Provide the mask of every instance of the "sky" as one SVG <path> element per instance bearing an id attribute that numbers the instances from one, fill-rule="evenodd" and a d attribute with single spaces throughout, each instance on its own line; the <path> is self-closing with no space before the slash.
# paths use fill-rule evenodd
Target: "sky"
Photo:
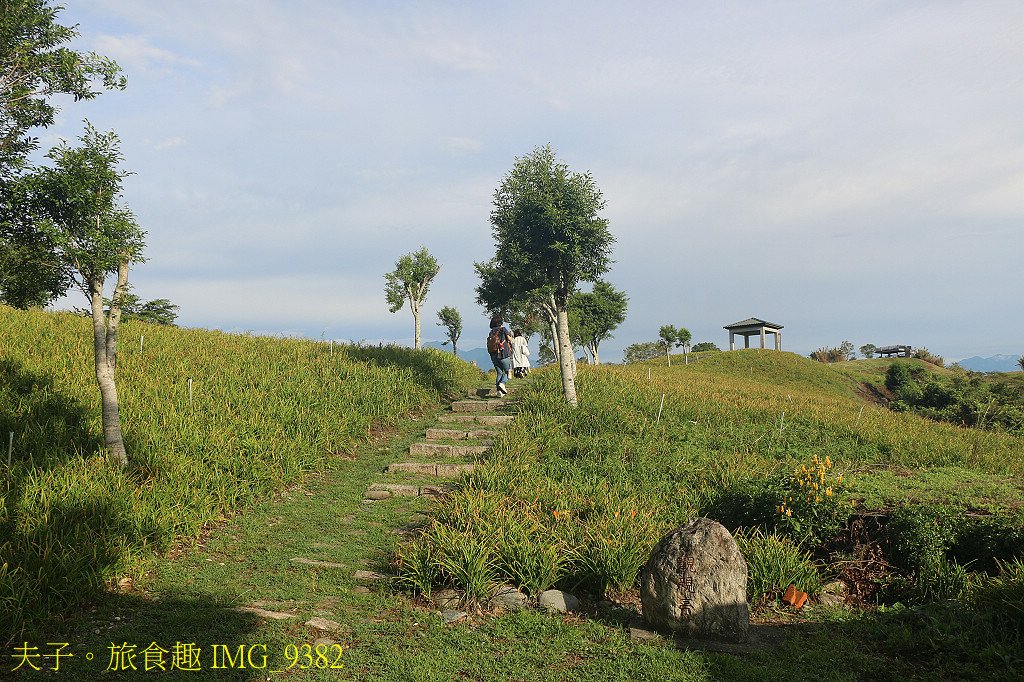
<path id="1" fill-rule="evenodd" d="M 808 2 L 522 2 L 512 3 L 303 0 L 83 0 L 67 3 L 60 23 L 80 25 L 75 47 L 115 58 L 128 77 L 128 87 L 82 103 L 62 102 L 58 123 L 39 134 L 44 148 L 81 135 L 84 120 L 120 135 L 127 171 L 124 199 L 147 233 L 146 261 L 131 273 L 135 291 L 145 299 L 166 298 L 180 306 L 179 325 L 340 340 L 412 343 L 413 319 L 408 309 L 389 314 L 383 280 L 400 256 L 425 245 L 443 266 L 425 301 L 424 340 L 442 340 L 436 311 L 454 305 L 465 319 L 461 348 L 483 346 L 487 319 L 475 301 L 473 264 L 493 257 L 490 215 L 492 195 L 517 158 L 549 143 L 571 170 L 590 173 L 606 202 L 615 262 L 605 278 L 630 296 L 627 319 L 601 347 L 602 360 L 619 361 L 627 344 L 653 340 L 664 323 L 687 327 L 696 341 L 729 342 L 723 326 L 752 316 L 783 325 L 783 349 L 803 354 L 844 342 L 923 346 L 947 358 L 1024 352 L 1024 6 L 1019 0 Z"/>

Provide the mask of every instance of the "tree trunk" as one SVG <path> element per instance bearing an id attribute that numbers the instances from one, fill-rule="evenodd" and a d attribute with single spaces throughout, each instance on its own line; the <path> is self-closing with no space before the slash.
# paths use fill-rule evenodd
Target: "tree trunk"
<path id="1" fill-rule="evenodd" d="M 568 317 L 566 309 L 562 306 L 557 310 L 557 330 L 556 345 L 559 349 L 559 360 L 564 396 L 568 403 L 574 407 L 578 406 L 578 402 L 575 384 L 575 360 L 573 350 L 569 340 Z"/>
<path id="2" fill-rule="evenodd" d="M 103 432 L 105 445 L 110 455 L 116 463 L 123 467 L 127 465 L 128 461 L 120 427 L 118 399 L 114 375 L 115 368 L 108 355 L 109 338 L 106 317 L 103 310 L 103 276 L 90 279 L 90 297 L 94 331 L 94 358 L 97 382 L 100 390 Z M 116 334 L 113 349 L 116 354 Z M 119 268 L 119 282 L 122 275 Z"/>
<path id="3" fill-rule="evenodd" d="M 595 365 L 599 364 L 598 344 L 592 341 L 588 346 L 591 355 L 593 359 L 593 364 Z"/>
<path id="4" fill-rule="evenodd" d="M 410 301 L 410 305 L 414 318 L 414 346 L 418 351 L 421 347 L 421 331 L 420 308 L 419 303 L 418 303 L 411 299 Z"/>

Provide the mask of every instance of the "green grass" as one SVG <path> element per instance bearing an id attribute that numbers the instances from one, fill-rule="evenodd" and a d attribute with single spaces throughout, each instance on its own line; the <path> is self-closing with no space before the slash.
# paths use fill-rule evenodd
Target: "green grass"
<path id="1" fill-rule="evenodd" d="M 364 591 L 351 575 L 356 568 L 391 570 L 402 538 L 394 531 L 410 521 L 443 524 L 465 540 L 515 540 L 485 553 L 484 572 L 462 564 L 474 581 L 513 580 L 541 589 L 552 582 L 591 595 L 619 590 L 635 578 L 636 564 L 663 531 L 715 508 L 737 514 L 771 494 L 778 479 L 815 456 L 830 456 L 861 508 L 941 502 L 990 511 L 999 520 L 1020 501 L 1022 442 L 1004 434 L 976 433 L 865 405 L 856 397 L 857 382 L 831 368 L 787 354 L 744 350 L 685 367 L 648 366 L 581 368 L 579 410 L 563 406 L 556 372 L 538 370 L 517 394 L 519 419 L 504 430 L 464 490 L 443 504 L 401 498 L 366 505 L 361 494 L 421 436 L 444 392 L 458 394 L 479 377 L 428 353 L 364 348 L 325 358 L 322 344 L 145 328 L 145 350 L 132 360 L 139 336 L 125 342 L 120 378 L 159 375 L 177 389 L 129 389 L 136 433 L 152 448 L 153 473 L 134 468 L 117 476 L 99 458 L 98 407 L 83 343 L 78 361 L 35 351 L 30 339 L 43 338 L 59 351 L 83 332 L 80 318 L 22 315 L 0 309 L 1 320 L 25 327 L 25 340 L 3 351 L 19 362 L 0 412 L 38 425 L 17 452 L 18 493 L 3 496 L 8 521 L 35 499 L 19 494 L 58 468 L 119 512 L 114 518 L 133 524 L 132 512 L 160 505 L 148 518 L 159 525 L 152 534 L 126 535 L 120 526 L 89 527 L 91 516 L 54 516 L 91 550 L 108 537 L 111 556 L 82 564 L 101 579 L 68 604 L 86 603 L 86 609 L 51 609 L 64 618 L 38 619 L 23 635 L 33 645 L 67 641 L 77 658 L 61 661 L 70 679 L 99 677 L 108 666 L 110 644 L 194 643 L 203 650 L 204 676 L 226 679 L 276 678 L 262 669 L 210 670 L 213 645 L 266 645 L 271 670 L 287 666 L 286 647 L 312 645 L 324 635 L 344 646 L 343 670 L 293 670 L 282 679 L 487 680 L 947 679 L 1010 678 L 1022 674 L 1019 614 L 1006 606 L 1020 602 L 1021 569 L 1012 567 L 961 601 L 850 612 L 823 608 L 786 618 L 789 627 L 757 626 L 771 644 L 740 656 L 688 650 L 668 637 L 648 642 L 630 640 L 622 612 L 560 617 L 533 612 L 480 616 L 449 626 L 418 596 L 380 584 Z M 814 585 L 806 554 L 782 540 L 762 543 L 764 586 L 798 574 Z M 225 374 L 224 391 L 189 417 L 180 406 L 181 382 L 203 376 Z M 233 608 L 258 602 L 295 618 L 271 621 Z M 197 422 L 219 447 L 199 448 L 187 428 Z M 339 632 L 325 633 L 304 624 L 315 615 L 338 622 Z M 187 487 L 158 474 L 191 475 L 181 459 L 196 467 Z M 241 400 L 223 423 L 204 415 Z M 293 562 L 298 557 L 342 564 L 344 568 L 314 567 Z M 143 373 L 144 352 L 158 353 L 161 340 L 168 350 Z M 251 443 L 269 443 L 235 456 L 248 428 Z M 261 400 L 241 395 L 246 381 L 260 386 Z M 114 485 L 109 492 L 94 486 L 95 469 Z M 107 679 L 136 679 L 141 673 L 109 672 Z M 195 679 L 196 673 L 166 673 L 165 679 Z M 404 422 L 402 410 L 422 415 L 418 422 Z M 555 554 L 530 552 L 540 541 Z M 67 511 L 58 494 L 50 507 Z"/>
<path id="2" fill-rule="evenodd" d="M 524 537 L 519 528 L 523 519 L 533 519 L 535 552 L 554 544 L 563 558 L 555 585 L 598 598 L 634 586 L 638 569 L 660 535 L 698 515 L 709 515 L 731 528 L 744 527 L 753 532 L 789 532 L 820 560 L 829 559 L 830 538 L 850 514 L 822 507 L 838 498 L 865 513 L 936 501 L 954 517 L 983 509 L 992 516 L 960 522 L 961 531 L 944 537 L 943 551 L 1003 551 L 1003 558 L 1020 555 L 1023 522 L 1017 513 L 1024 481 L 1024 439 L 1005 434 L 968 430 L 865 404 L 856 394 L 862 379 L 789 353 L 753 350 L 718 354 L 690 365 L 668 368 L 656 361 L 623 367 L 582 368 L 578 381 L 580 407 L 574 410 L 562 404 L 556 372 L 536 371 L 529 386 L 518 393 L 520 417 L 515 425 L 503 433 L 465 490 L 450 498 L 420 540 L 428 543 L 455 528 L 497 548 Z M 820 496 L 804 505 L 802 526 L 778 515 L 795 470 L 815 468 L 828 457 L 830 486 L 843 474 L 835 497 Z M 937 594 L 964 596 L 957 585 L 974 586 L 990 579 L 950 560 L 937 574 L 920 580 L 931 588 L 906 591 L 907 597 L 927 603 Z M 800 563 L 800 553 L 788 556 L 785 571 L 759 565 L 752 568 L 760 576 L 792 571 Z M 774 546 L 771 552 L 755 552 L 752 561 L 777 562 L 784 553 Z M 493 578 L 515 576 L 498 555 L 493 566 Z M 998 665 L 997 658 L 1020 644 L 1011 637 L 985 665 Z M 991 540 L 972 545 L 964 537 L 975 530 L 991 533 Z M 438 540 L 432 547 L 442 563 L 446 545 Z M 974 616 L 960 615 L 962 622 L 976 622 Z M 823 566 L 825 572 L 839 573 L 839 567 Z"/>
<path id="3" fill-rule="evenodd" d="M 329 346 L 322 343 L 161 327 L 132 322 L 123 325 L 118 361 L 118 382 L 122 426 L 131 464 L 125 469 L 109 464 L 103 456 L 98 392 L 92 367 L 90 322 L 79 315 L 16 311 L 0 306 L 0 325 L 6 333 L 0 356 L 0 434 L 14 433 L 13 460 L 0 479 L 0 606 L 0 639 L 93 597 L 113 578 L 142 571 L 146 558 L 179 542 L 195 540 L 207 525 L 267 498 L 279 489 L 349 453 L 379 430 L 392 427 L 408 414 L 433 409 L 446 394 L 458 394 L 480 379 L 480 373 L 446 353 L 385 347 Z"/>

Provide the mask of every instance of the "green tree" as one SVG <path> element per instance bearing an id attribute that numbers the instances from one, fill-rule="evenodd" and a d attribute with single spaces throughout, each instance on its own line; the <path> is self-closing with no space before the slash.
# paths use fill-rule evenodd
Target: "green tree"
<path id="1" fill-rule="evenodd" d="M 63 142 L 47 155 L 54 166 L 41 169 L 31 179 L 41 229 L 69 280 L 88 297 L 92 314 L 95 372 L 101 396 L 103 429 L 105 445 L 116 462 L 126 466 L 127 457 L 121 432 L 115 375 L 118 334 L 130 265 L 141 261 L 145 234 L 137 224 L 130 210 L 121 205 L 122 181 L 129 174 L 117 168 L 123 159 L 116 134 L 99 132 L 87 122 L 80 147 L 74 148 Z M 117 273 L 109 309 L 104 309 L 104 289 L 108 275 Z"/>
<path id="2" fill-rule="evenodd" d="M 1024 370 L 1024 356 L 1020 356 L 1017 363 L 1023 372 Z"/>
<path id="3" fill-rule="evenodd" d="M 873 344 L 869 343 L 860 347 L 860 352 L 863 356 L 863 357 L 868 359 L 872 358 L 877 351 L 877 347 Z"/>
<path id="4" fill-rule="evenodd" d="M 395 270 L 385 275 L 386 284 L 385 293 L 390 312 L 394 313 L 401 309 L 407 300 L 414 319 L 414 344 L 416 349 L 421 349 L 421 308 L 433 280 L 440 271 L 440 267 L 435 258 L 431 256 L 425 246 L 417 251 L 404 255 L 395 263 Z"/>
<path id="5" fill-rule="evenodd" d="M 570 317 L 570 328 L 575 341 L 589 353 L 594 364 L 599 364 L 599 346 L 602 341 L 611 337 L 611 333 L 625 320 L 628 301 L 626 294 L 617 290 L 610 284 L 602 280 L 596 280 L 590 293 L 578 292 L 573 294 L 569 301 Z"/>
<path id="6" fill-rule="evenodd" d="M 477 290 L 479 299 L 489 307 L 504 305 L 518 298 L 543 299 L 546 311 L 553 321 L 564 395 L 570 405 L 578 405 L 575 384 L 575 366 L 568 322 L 569 299 L 581 282 L 594 282 L 610 267 L 613 238 L 608 228 L 608 221 L 598 215 L 605 202 L 590 173 L 572 173 L 566 164 L 559 162 L 551 146 L 537 148 L 527 156 L 516 159 L 512 168 L 495 191 L 490 219 L 497 253 L 490 262 L 475 264 L 482 281 Z M 495 286 L 495 278 L 500 278 L 501 286 Z"/>
<path id="7" fill-rule="evenodd" d="M 144 301 L 138 296 L 131 292 L 132 287 L 129 283 L 121 293 L 121 321 L 137 320 L 148 323 L 169 326 L 174 326 L 178 311 L 180 307 L 171 303 L 168 299 L 156 299 L 149 301 Z M 104 304 L 105 314 L 109 314 L 109 310 L 112 303 L 111 299 L 104 298 Z M 91 316 L 91 310 L 75 308 L 74 312 L 87 316 Z"/>
<path id="8" fill-rule="evenodd" d="M 659 330 L 659 338 L 665 350 L 668 361 L 668 365 L 671 366 L 671 356 L 670 351 L 673 346 L 687 348 L 692 339 L 692 333 L 685 327 L 676 328 L 672 325 L 663 325 Z"/>
<path id="9" fill-rule="evenodd" d="M 444 327 L 449 341 L 442 342 L 445 344 L 451 343 L 453 352 L 457 357 L 457 342 L 461 335 L 463 328 L 462 318 L 459 312 L 453 307 L 445 306 L 438 313 L 439 322 L 437 324 Z"/>
<path id="10" fill-rule="evenodd" d="M 663 345 L 661 342 L 643 342 L 632 344 L 625 349 L 624 356 L 624 363 L 629 364 L 652 359 L 660 355 Z"/>
<path id="11" fill-rule="evenodd" d="M 78 35 L 75 27 L 61 26 L 56 20 L 61 7 L 52 5 L 46 0 L 0 0 L 0 300 L 17 307 L 41 306 L 58 297 L 70 286 L 55 246 L 38 230 L 29 205 L 28 187 L 22 176 L 29 169 L 29 155 L 38 148 L 38 139 L 32 135 L 32 128 L 47 127 L 53 123 L 57 109 L 52 100 L 56 95 L 70 95 L 74 100 L 91 99 L 100 93 L 95 86 L 124 89 L 125 80 L 115 62 L 95 54 L 75 51 L 66 46 Z"/>
<path id="12" fill-rule="evenodd" d="M 720 351 L 720 349 L 715 343 L 711 342 L 701 342 L 696 344 L 691 348 L 691 352 L 697 353 L 699 352 Z"/>

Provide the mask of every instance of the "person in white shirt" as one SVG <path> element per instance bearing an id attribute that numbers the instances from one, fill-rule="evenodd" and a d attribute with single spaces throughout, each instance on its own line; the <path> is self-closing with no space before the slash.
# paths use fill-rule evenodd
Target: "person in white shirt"
<path id="1" fill-rule="evenodd" d="M 513 376 L 517 378 L 525 377 L 528 373 L 531 366 L 529 358 L 530 352 L 527 340 L 519 329 L 513 330 L 512 349 L 512 362 Z"/>

